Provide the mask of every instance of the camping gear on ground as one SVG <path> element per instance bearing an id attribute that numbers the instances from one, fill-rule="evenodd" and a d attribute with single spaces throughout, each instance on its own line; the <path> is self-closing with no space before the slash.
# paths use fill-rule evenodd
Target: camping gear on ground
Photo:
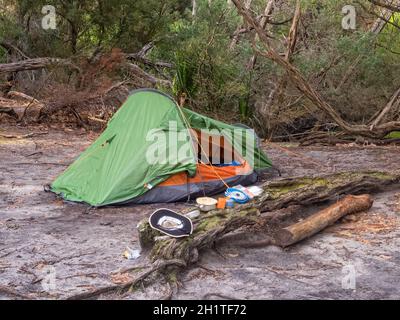
<path id="1" fill-rule="evenodd" d="M 196 199 L 196 202 L 198 206 L 201 211 L 206 212 L 216 209 L 217 200 L 214 199 L 209 197 L 201 197 Z"/>
<path id="2" fill-rule="evenodd" d="M 84 152 L 51 184 L 51 191 L 70 201 L 84 202 L 96 207 L 114 204 L 172 202 L 186 200 L 190 197 L 218 194 L 231 185 L 250 185 L 256 183 L 258 171 L 271 168 L 271 162 L 263 152 L 257 147 L 256 143 L 242 143 L 248 136 L 255 140 L 254 134 L 247 129 L 223 123 L 178 106 L 172 98 L 162 92 L 152 89 L 141 89 L 133 92 L 108 123 L 107 127 L 94 143 Z M 228 166 L 215 166 L 222 163 Z M 205 150 L 211 154 L 205 156 Z"/>
<path id="3" fill-rule="evenodd" d="M 225 195 L 226 196 L 230 198 L 236 202 L 242 204 L 246 203 L 251 200 L 251 196 L 243 190 L 243 187 L 239 186 L 234 186 L 236 187 L 229 188 L 226 190 Z"/>
<path id="4" fill-rule="evenodd" d="M 226 198 L 218 198 L 217 207 L 219 209 L 224 209 L 226 205 Z"/>
<path id="5" fill-rule="evenodd" d="M 198 217 L 199 215 L 200 217 L 200 210 L 196 209 L 196 210 L 191 211 L 183 215 L 186 217 L 190 219 L 193 219 Z"/>
<path id="6" fill-rule="evenodd" d="M 141 250 L 139 249 L 131 249 L 131 248 L 127 246 L 127 248 L 124 252 L 123 255 L 126 259 L 130 260 L 137 259 L 139 256 L 140 258 Z"/>
<path id="7" fill-rule="evenodd" d="M 152 228 L 157 230 L 172 237 L 178 238 L 188 236 L 192 234 L 193 230 L 193 225 L 191 220 L 183 215 L 171 210 L 162 208 L 157 210 L 153 212 L 149 218 L 149 223 Z"/>
<path id="8" fill-rule="evenodd" d="M 235 203 L 233 199 L 228 198 L 226 201 L 226 207 L 228 208 L 232 208 L 234 207 L 234 203 Z"/>
<path id="9" fill-rule="evenodd" d="M 235 202 L 243 204 L 251 200 L 256 196 L 260 195 L 263 193 L 263 189 L 257 186 L 255 186 L 245 187 L 241 185 L 238 185 L 233 187 L 226 190 L 225 195 L 226 196 L 234 200 Z"/>

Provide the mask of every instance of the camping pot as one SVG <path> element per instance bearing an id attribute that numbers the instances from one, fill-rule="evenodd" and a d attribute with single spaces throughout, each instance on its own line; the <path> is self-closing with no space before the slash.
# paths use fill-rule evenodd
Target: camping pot
<path id="1" fill-rule="evenodd" d="M 196 199 L 196 202 L 200 210 L 206 212 L 216 209 L 217 200 L 214 199 L 209 197 L 201 197 Z"/>

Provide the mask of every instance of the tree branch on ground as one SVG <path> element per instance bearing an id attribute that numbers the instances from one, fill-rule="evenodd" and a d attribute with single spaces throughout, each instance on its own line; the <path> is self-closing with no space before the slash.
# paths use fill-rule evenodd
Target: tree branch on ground
<path id="1" fill-rule="evenodd" d="M 136 61 L 152 67 L 161 68 L 172 68 L 173 64 L 168 62 L 160 61 L 152 61 L 145 56 L 151 51 L 151 50 L 154 46 L 154 42 L 149 42 L 151 43 L 146 44 L 139 52 L 130 54 L 126 54 L 125 57 L 129 60 Z"/>
<path id="2" fill-rule="evenodd" d="M 68 67 L 73 69 L 79 72 L 81 72 L 80 68 L 67 59 L 53 58 L 45 57 L 43 58 L 38 58 L 28 59 L 21 61 L 12 63 L 0 64 L 0 74 L 5 73 L 17 72 L 24 71 L 41 69 L 51 67 Z"/>

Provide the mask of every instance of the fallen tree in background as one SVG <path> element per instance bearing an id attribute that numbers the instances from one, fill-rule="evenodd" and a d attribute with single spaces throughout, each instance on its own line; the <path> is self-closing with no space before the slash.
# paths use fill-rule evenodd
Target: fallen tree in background
<path id="1" fill-rule="evenodd" d="M 273 61 L 285 70 L 290 80 L 318 109 L 326 114 L 343 130 L 349 134 L 374 138 L 382 138 L 392 131 L 400 130 L 400 121 L 390 120 L 380 124 L 376 123 L 370 124 L 350 124 L 326 101 L 322 97 L 309 83 L 297 67 L 284 57 L 272 46 L 271 41 L 264 29 L 260 24 L 253 16 L 250 10 L 239 0 L 232 0 L 240 14 L 248 24 L 257 34 L 264 48 L 260 50 L 255 41 L 252 44 L 256 53 Z M 381 119 L 388 112 L 387 108 L 383 108 L 376 118 Z M 296 15 L 300 15 L 301 13 L 299 0 L 296 0 Z M 291 30 L 292 33 L 297 30 L 296 25 L 299 19 L 293 19 L 293 24 Z M 391 106 L 395 104 L 392 102 Z M 293 33 L 291 36 L 294 37 Z"/>
<path id="2" fill-rule="evenodd" d="M 46 57 L 38 58 L 28 59 L 17 62 L 10 63 L 0 64 L 0 74 L 5 73 L 9 73 L 41 69 L 51 67 L 68 67 L 74 69 L 79 72 L 81 72 L 80 68 L 67 59 L 52 58 Z"/>

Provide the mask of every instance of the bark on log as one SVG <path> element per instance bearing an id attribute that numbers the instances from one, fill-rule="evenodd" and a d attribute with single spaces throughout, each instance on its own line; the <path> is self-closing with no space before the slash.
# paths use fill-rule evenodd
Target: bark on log
<path id="1" fill-rule="evenodd" d="M 275 243 L 284 247 L 294 244 L 317 233 L 346 215 L 364 211 L 370 209 L 373 203 L 372 198 L 368 195 L 363 195 L 357 196 L 349 195 L 336 203 L 302 221 L 282 229 L 275 234 Z"/>
<path id="2" fill-rule="evenodd" d="M 7 95 L 9 98 L 20 99 L 24 100 L 30 103 L 34 103 L 39 105 L 42 106 L 43 106 L 43 103 L 42 103 L 38 100 L 33 97 L 30 96 L 21 92 L 13 91 L 9 91 Z"/>
<path id="3" fill-rule="evenodd" d="M 378 191 L 386 186 L 393 185 L 400 185 L 400 171 L 388 172 L 366 171 L 368 172 L 346 172 L 338 173 L 317 177 L 309 177 L 291 178 L 268 182 L 263 185 L 264 192 L 254 203 L 246 204 L 246 206 L 255 206 L 262 212 L 277 210 L 283 208 L 293 205 L 301 205 L 306 206 L 330 200 L 335 200 L 342 195 L 354 194 L 371 193 Z"/>
<path id="4" fill-rule="evenodd" d="M 130 73 L 130 74 L 139 78 L 152 85 L 152 86 L 156 86 L 158 84 L 169 87 L 171 86 L 171 82 L 168 80 L 160 79 L 148 73 L 135 64 L 131 63 L 126 63 L 123 65 Z"/>
<path id="5" fill-rule="evenodd" d="M 150 255 L 152 261 L 177 259 L 182 260 L 189 264 L 197 260 L 198 250 L 211 245 L 222 236 L 241 227 L 253 225 L 259 221 L 260 212 L 269 212 L 265 218 L 273 220 L 275 215 L 271 211 L 294 205 L 309 205 L 331 200 L 336 200 L 338 196 L 346 194 L 357 194 L 376 191 L 385 186 L 392 185 L 400 185 L 400 171 L 393 172 L 349 172 L 333 174 L 320 177 L 306 177 L 267 182 L 263 185 L 264 193 L 251 202 L 233 209 L 212 211 L 193 220 L 194 226 L 194 232 L 190 237 L 177 239 L 162 236 L 159 232 L 152 229 L 146 218 L 139 223 L 138 229 L 140 242 L 143 248 L 151 248 Z"/>
<path id="6" fill-rule="evenodd" d="M 47 57 L 43 58 L 38 58 L 28 59 L 14 63 L 0 64 L 0 74 L 5 73 L 17 72 L 24 71 L 40 69 L 49 67 L 54 66 L 52 67 L 58 66 L 63 67 L 67 66 L 80 72 L 80 69 L 76 66 L 69 60 L 56 58 L 50 58 Z"/>

